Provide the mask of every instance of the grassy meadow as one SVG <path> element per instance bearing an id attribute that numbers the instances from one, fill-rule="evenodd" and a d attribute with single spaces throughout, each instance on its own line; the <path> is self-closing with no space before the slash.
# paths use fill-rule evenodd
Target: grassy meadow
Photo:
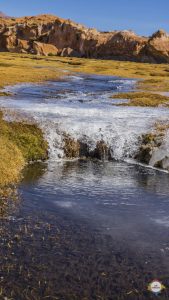
<path id="1" fill-rule="evenodd" d="M 169 65 L 165 64 L 154 64 L 119 61 L 89 59 L 69 58 L 65 58 L 54 56 L 45 57 L 25 54 L 7 53 L 0 53 L 0 87 L 2 88 L 7 85 L 25 82 L 40 82 L 46 80 L 59 78 L 62 75 L 64 75 L 63 70 L 86 73 L 104 75 L 120 76 L 120 77 L 140 79 L 138 83 L 138 88 L 148 91 L 169 91 Z"/>

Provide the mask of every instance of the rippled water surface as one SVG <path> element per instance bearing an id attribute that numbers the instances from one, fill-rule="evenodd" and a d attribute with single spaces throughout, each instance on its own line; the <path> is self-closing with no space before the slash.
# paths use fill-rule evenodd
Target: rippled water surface
<path id="1" fill-rule="evenodd" d="M 140 165 L 123 162 L 115 162 L 80 160 L 67 161 L 62 159 L 58 159 L 58 153 L 62 154 L 62 132 L 65 131 L 77 138 L 87 139 L 91 146 L 103 135 L 112 148 L 115 157 L 123 159 L 128 157 L 127 153 L 132 153 L 137 146 L 137 138 L 140 133 L 147 132 L 153 125 L 155 120 L 163 120 L 168 118 L 168 111 L 161 108 L 156 109 L 132 108 L 112 106 L 115 100 L 109 98 L 114 92 L 131 90 L 134 86 L 134 82 L 110 77 L 74 76 L 60 82 L 51 82 L 44 85 L 23 85 L 8 89 L 12 90 L 16 93 L 12 98 L 0 101 L 2 106 L 32 115 L 44 129 L 49 140 L 51 149 L 51 157 L 49 162 L 30 165 L 24 170 L 24 178 L 19 187 L 19 198 L 15 205 L 15 209 L 11 210 L 0 222 L 0 260 L 1 264 L 0 275 L 0 299 L 13 299 L 17 300 L 34 299 L 92 300 L 139 299 L 154 299 L 154 295 L 147 290 L 148 284 L 154 279 L 160 279 L 167 288 L 161 294 L 159 299 L 169 299 L 169 278 L 169 174 Z"/>

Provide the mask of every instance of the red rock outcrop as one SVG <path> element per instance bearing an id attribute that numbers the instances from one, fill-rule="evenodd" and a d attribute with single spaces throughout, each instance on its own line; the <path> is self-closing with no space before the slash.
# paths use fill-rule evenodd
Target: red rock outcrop
<path id="1" fill-rule="evenodd" d="M 146 44 L 145 47 L 140 54 L 140 55 L 144 57 L 144 61 L 150 62 L 169 63 L 169 34 L 162 30 L 160 30 L 158 31 L 152 35 Z"/>
<path id="2" fill-rule="evenodd" d="M 157 32 L 149 38 L 137 36 L 134 32 L 130 31 L 99 32 L 95 29 L 89 29 L 82 25 L 50 15 L 41 15 L 36 17 L 12 18 L 0 18 L 0 51 L 8 51 L 26 53 L 30 53 L 42 55 L 52 55 L 71 56 L 93 58 L 114 59 L 146 62 L 167 63 L 169 62 L 169 35 L 161 30 Z"/>

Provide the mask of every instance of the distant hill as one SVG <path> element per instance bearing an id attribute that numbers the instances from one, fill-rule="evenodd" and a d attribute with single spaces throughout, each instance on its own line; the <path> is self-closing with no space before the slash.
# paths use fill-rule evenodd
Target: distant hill
<path id="1" fill-rule="evenodd" d="M 0 18 L 7 19 L 5 18 L 10 18 L 10 17 L 6 15 L 6 14 L 1 11 L 0 12 Z"/>

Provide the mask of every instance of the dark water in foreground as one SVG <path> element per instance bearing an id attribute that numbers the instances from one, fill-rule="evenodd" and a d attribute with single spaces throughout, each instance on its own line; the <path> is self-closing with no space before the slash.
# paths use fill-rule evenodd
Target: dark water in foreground
<path id="1" fill-rule="evenodd" d="M 169 197 L 168 174 L 160 172 L 140 166 L 123 163 L 82 161 L 64 161 L 53 164 L 36 164 L 28 167 L 25 171 L 25 177 L 20 187 L 20 204 L 16 203 L 16 210 L 1 221 L 0 228 L 1 235 L 0 248 L 1 267 L 0 278 L 0 299 L 94 299 L 154 299 L 154 295 L 147 290 L 148 283 L 157 278 L 162 281 L 165 286 L 169 288 Z M 167 288 L 159 297 L 159 299 L 168 299 L 169 292 Z"/>

